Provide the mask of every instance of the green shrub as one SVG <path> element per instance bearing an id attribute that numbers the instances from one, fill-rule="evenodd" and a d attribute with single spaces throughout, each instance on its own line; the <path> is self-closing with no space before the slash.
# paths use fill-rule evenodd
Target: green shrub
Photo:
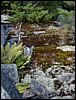
<path id="1" fill-rule="evenodd" d="M 50 14 L 49 15 L 48 10 L 44 10 L 44 7 L 40 6 L 34 6 L 30 3 L 29 2 L 26 6 L 14 5 L 12 5 L 12 10 L 10 10 L 14 13 L 9 20 L 12 22 L 16 22 L 14 23 L 21 22 L 28 22 L 33 23 L 33 22 L 37 23 L 42 22 L 46 22 L 51 20 L 53 16 L 56 16 L 54 14 Z"/>
<path id="2" fill-rule="evenodd" d="M 75 24 L 75 12 L 73 11 L 68 12 L 67 10 L 59 9 L 58 8 L 58 12 L 59 16 L 58 14 L 58 20 L 64 25 L 74 26 Z"/>
<path id="3" fill-rule="evenodd" d="M 17 82 L 16 87 L 21 95 L 22 94 L 26 91 L 24 90 L 28 90 L 30 87 L 29 83 L 23 83 L 25 84 L 19 83 L 18 84 Z"/>
<path id="4" fill-rule="evenodd" d="M 29 62 L 30 58 L 31 57 L 24 56 L 23 52 L 23 48 L 22 43 L 17 46 L 15 42 L 14 45 L 13 44 L 11 48 L 9 42 L 4 49 L 3 45 L 2 47 L 1 45 L 1 63 L 4 64 L 10 64 L 14 63 L 18 66 L 17 67 L 21 69 L 22 67 L 23 69 L 23 65 L 24 66 Z"/>

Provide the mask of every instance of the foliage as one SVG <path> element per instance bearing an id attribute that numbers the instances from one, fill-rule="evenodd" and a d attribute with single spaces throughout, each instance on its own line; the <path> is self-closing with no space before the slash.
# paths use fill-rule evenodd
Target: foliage
<path id="1" fill-rule="evenodd" d="M 4 49 L 3 45 L 2 47 L 1 45 L 1 63 L 4 64 L 8 64 L 15 63 L 16 64 L 18 68 L 23 68 L 23 66 L 24 66 L 29 62 L 30 58 L 31 57 L 24 56 L 23 53 L 23 48 L 22 43 L 17 46 L 15 42 L 14 45 L 13 44 L 11 48 L 9 42 Z"/>
<path id="2" fill-rule="evenodd" d="M 21 95 L 22 94 L 23 94 L 25 90 L 26 90 L 31 87 L 30 86 L 28 83 L 26 83 L 22 84 L 24 83 L 18 83 L 17 82 L 16 87 Z"/>
<path id="3" fill-rule="evenodd" d="M 37 22 L 35 23 L 43 22 L 47 22 L 51 20 L 52 19 L 56 19 L 58 14 L 59 14 L 58 11 L 59 11 L 58 8 L 66 9 L 63 11 L 66 12 L 65 10 L 69 11 L 73 10 L 74 12 L 75 8 L 75 1 L 1 1 L 1 13 L 5 13 L 11 15 L 11 17 L 10 21 L 13 22 L 17 23 L 18 22 L 32 22 L 30 23 Z M 60 16 L 62 17 L 61 14 Z M 63 17 L 65 17 L 64 15 Z M 70 13 L 69 14 L 70 16 Z"/>
<path id="4" fill-rule="evenodd" d="M 72 58 L 75 54 L 75 52 L 65 51 L 67 52 L 59 51 L 56 53 L 56 60 L 60 62 L 64 65 L 69 65 L 75 63 L 72 61 L 67 60 L 67 58 L 71 57 Z"/>
<path id="5" fill-rule="evenodd" d="M 74 10 L 75 10 L 75 1 L 63 1 L 63 8 L 69 11 Z"/>
<path id="6" fill-rule="evenodd" d="M 12 5 L 12 10 L 11 11 L 15 14 L 12 16 L 11 17 L 9 20 L 12 22 L 29 22 L 33 23 L 33 22 L 37 23 L 42 22 L 46 22 L 52 19 L 53 16 L 55 16 L 55 14 L 50 14 L 49 15 L 48 10 L 44 10 L 44 7 L 40 6 L 34 6 L 30 3 L 29 2 L 26 6 L 22 6 L 18 5 L 20 6 L 16 5 Z"/>
<path id="7" fill-rule="evenodd" d="M 73 11 L 68 12 L 67 10 L 59 9 L 58 10 L 58 15 L 59 13 L 58 20 L 64 25 L 74 26 L 75 24 L 75 12 Z"/>

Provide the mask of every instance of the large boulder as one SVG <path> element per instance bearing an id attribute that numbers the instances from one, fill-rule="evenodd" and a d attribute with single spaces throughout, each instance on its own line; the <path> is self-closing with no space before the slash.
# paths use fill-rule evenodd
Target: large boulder
<path id="1" fill-rule="evenodd" d="M 44 96 L 44 98 L 48 99 L 48 92 L 45 86 L 44 86 L 35 80 L 31 80 L 30 87 L 31 87 L 32 93 L 33 93 L 39 96 Z"/>
<path id="2" fill-rule="evenodd" d="M 1 87 L 1 99 L 11 99 L 11 98 L 2 86 Z"/>
<path id="3" fill-rule="evenodd" d="M 18 90 L 16 88 L 14 83 L 15 82 L 14 79 L 12 79 L 10 78 L 8 71 L 6 72 L 6 70 L 4 70 L 1 68 L 1 99 L 21 99 L 22 98 L 20 94 L 18 93 Z M 12 75 L 11 73 L 10 75 Z M 1 66 L 2 67 L 2 66 Z M 12 70 L 13 71 L 13 70 Z"/>
<path id="4" fill-rule="evenodd" d="M 18 73 L 17 67 L 16 64 L 1 64 L 1 72 L 4 72 L 7 76 L 8 77 L 9 77 L 13 84 L 14 83 L 15 84 L 19 82 Z"/>

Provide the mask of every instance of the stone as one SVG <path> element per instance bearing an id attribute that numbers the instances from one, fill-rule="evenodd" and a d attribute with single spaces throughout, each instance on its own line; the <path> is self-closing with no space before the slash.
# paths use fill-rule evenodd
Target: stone
<path id="1" fill-rule="evenodd" d="M 75 84 L 75 78 L 73 78 L 69 80 L 68 83 L 69 84 Z"/>
<path id="2" fill-rule="evenodd" d="M 69 95 L 67 96 L 62 96 L 64 97 L 58 96 L 53 97 L 50 99 L 73 99 L 73 97 Z"/>
<path id="3" fill-rule="evenodd" d="M 1 100 L 2 98 L 9 99 L 21 99 L 22 98 L 15 86 L 15 83 L 14 85 L 13 80 L 11 80 L 8 74 L 9 73 L 5 73 L 1 68 L 1 88 L 2 86 L 1 95 Z"/>
<path id="4" fill-rule="evenodd" d="M 33 72 L 32 76 L 36 79 L 40 77 L 44 77 L 45 75 L 46 74 L 42 71 L 36 68 L 36 70 L 37 71 Z"/>
<path id="5" fill-rule="evenodd" d="M 60 82 L 66 81 L 67 82 L 71 79 L 75 77 L 76 76 L 72 73 L 62 73 L 64 74 L 60 75 L 57 76 L 58 80 L 62 81 Z"/>
<path id="6" fill-rule="evenodd" d="M 48 68 L 45 73 L 46 73 L 46 76 L 50 76 L 52 69 L 53 68 Z"/>
<path id="7" fill-rule="evenodd" d="M 48 97 L 48 92 L 45 86 L 42 85 L 38 82 L 34 80 L 32 80 L 30 84 L 31 89 L 33 93 L 41 96 L 46 96 L 47 99 Z"/>
<path id="8" fill-rule="evenodd" d="M 47 31 L 51 31 L 49 32 L 54 31 L 59 31 L 61 29 L 58 27 L 52 26 L 50 25 L 47 30 Z"/>
<path id="9" fill-rule="evenodd" d="M 32 98 L 36 95 L 34 94 L 30 91 L 28 90 L 29 91 L 25 91 L 22 96 L 24 100 L 25 99 Z"/>
<path id="10" fill-rule="evenodd" d="M 1 20 L 8 20 L 9 16 L 5 14 L 1 15 Z"/>
<path id="11" fill-rule="evenodd" d="M 47 32 L 45 31 L 36 31 L 32 34 L 38 35 L 39 34 L 45 34 Z"/>
<path id="12" fill-rule="evenodd" d="M 31 76 L 28 74 L 27 74 L 22 81 L 24 83 L 30 83 L 31 81 Z"/>
<path id="13" fill-rule="evenodd" d="M 31 56 L 33 51 L 34 46 L 30 46 L 32 47 L 24 47 L 24 55 L 27 56 Z"/>
<path id="14" fill-rule="evenodd" d="M 58 96 L 54 96 L 56 97 L 52 97 L 51 99 L 60 99 L 60 97 Z"/>
<path id="15" fill-rule="evenodd" d="M 75 84 L 70 84 L 69 89 L 69 91 L 71 91 L 75 92 Z"/>
<path id="16" fill-rule="evenodd" d="M 1 17 L 1 23 L 10 23 L 8 20 L 8 18 L 11 16 L 4 14 L 2 14 Z"/>
<path id="17" fill-rule="evenodd" d="M 61 71 L 60 68 L 57 68 L 52 70 L 52 74 L 57 75 L 58 73 L 59 75 Z"/>
<path id="18" fill-rule="evenodd" d="M 63 51 L 75 51 L 75 46 L 61 46 L 56 48 L 57 49 L 59 49 Z"/>
<path id="19" fill-rule="evenodd" d="M 57 79 L 55 80 L 54 81 L 54 86 L 56 90 L 61 87 L 62 83 L 63 82 L 61 82 Z"/>
<path id="20" fill-rule="evenodd" d="M 71 96 L 69 95 L 67 96 L 63 96 L 62 99 L 75 99 Z"/>
<path id="21" fill-rule="evenodd" d="M 5 30 L 6 25 L 5 27 L 5 25 L 1 25 L 1 45 L 4 45 L 8 36 L 7 32 L 5 35 L 6 28 Z"/>
<path id="22" fill-rule="evenodd" d="M 3 87 L 1 85 L 1 99 L 12 99 L 10 97 Z"/>
<path id="23" fill-rule="evenodd" d="M 53 24 L 57 27 L 62 26 L 62 23 L 61 23 L 57 21 L 53 21 Z"/>
<path id="24" fill-rule="evenodd" d="M 15 84 L 19 82 L 18 73 L 17 67 L 16 64 L 1 64 L 1 73 L 3 71 L 7 76 L 8 77 L 9 77 L 11 81 Z"/>
<path id="25" fill-rule="evenodd" d="M 47 90 L 49 93 L 53 93 L 56 92 L 54 86 L 54 80 L 57 80 L 57 78 L 52 79 L 48 77 L 40 77 L 36 79 L 36 81 L 45 86 Z"/>

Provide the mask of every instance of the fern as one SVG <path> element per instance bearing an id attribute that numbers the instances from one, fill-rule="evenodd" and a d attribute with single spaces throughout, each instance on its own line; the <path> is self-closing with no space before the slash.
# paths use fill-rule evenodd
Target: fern
<path id="1" fill-rule="evenodd" d="M 15 43 L 14 42 L 14 46 L 13 44 L 11 48 L 9 42 L 4 49 L 3 45 L 2 47 L 1 45 L 1 63 L 4 64 L 8 64 L 15 63 L 17 66 L 19 68 L 23 66 L 24 66 L 29 62 L 30 58 L 26 56 L 24 56 L 23 51 L 23 44 L 22 43 L 18 45 Z"/>

